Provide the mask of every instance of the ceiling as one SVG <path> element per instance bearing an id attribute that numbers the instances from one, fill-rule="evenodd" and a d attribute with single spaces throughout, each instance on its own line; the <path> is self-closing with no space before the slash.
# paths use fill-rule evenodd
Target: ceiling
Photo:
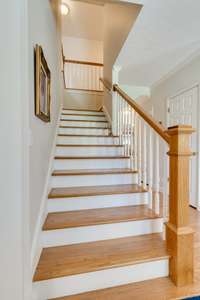
<path id="1" fill-rule="evenodd" d="M 107 2 L 109 1 L 105 0 L 77 0 L 75 1 L 81 2 L 93 4 L 102 6 Z"/>
<path id="2" fill-rule="evenodd" d="M 124 84 L 147 86 L 151 86 L 157 82 L 186 60 L 196 52 L 200 50 L 200 20 L 199 16 L 200 8 L 200 0 L 143 0 L 139 1 L 128 1 L 134 3 L 136 2 L 144 5 L 139 16 L 126 41 L 115 63 L 122 67 L 120 74 L 120 82 Z"/>
<path id="3" fill-rule="evenodd" d="M 63 36 L 68 36 L 87 39 L 102 41 L 103 39 L 103 5 L 94 5 L 94 3 L 88 3 L 91 2 L 100 2 L 93 0 L 95 1 L 90 0 L 86 1 L 81 1 L 63 0 L 68 5 L 70 9 L 70 13 L 66 16 L 62 16 L 62 32 Z M 99 1 L 102 2 L 104 1 Z"/>

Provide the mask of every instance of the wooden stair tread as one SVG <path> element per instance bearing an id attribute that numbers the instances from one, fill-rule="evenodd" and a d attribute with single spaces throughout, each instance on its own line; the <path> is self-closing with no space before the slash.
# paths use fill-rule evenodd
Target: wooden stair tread
<path id="1" fill-rule="evenodd" d="M 97 117 L 101 117 L 105 118 L 105 114 L 86 114 L 72 113 L 63 113 L 60 115 L 74 116 L 88 116 L 92 117 L 90 116 Z"/>
<path id="2" fill-rule="evenodd" d="M 131 169 L 125 168 L 114 168 L 112 169 L 81 169 L 63 170 L 57 170 L 53 171 L 52 176 L 63 176 L 84 175 L 96 175 L 113 174 L 132 174 L 139 173 L 136 171 Z"/>
<path id="3" fill-rule="evenodd" d="M 83 109 L 74 109 L 70 108 L 72 109 L 64 108 L 63 107 L 63 111 L 67 110 L 68 111 L 75 111 L 88 112 L 103 112 L 101 110 L 97 110 Z"/>
<path id="4" fill-rule="evenodd" d="M 116 223 L 133 221 L 158 218 L 159 216 L 154 213 L 150 208 L 149 210 L 147 205 L 138 205 L 136 206 L 113 207 L 105 208 L 91 209 L 75 211 L 49 213 L 43 226 L 43 230 L 52 230 L 68 228 L 87 226 Z"/>
<path id="5" fill-rule="evenodd" d="M 159 234 L 149 234 L 147 235 L 124 238 L 102 241 L 86 243 L 56 247 L 44 248 L 41 255 L 33 280 L 38 281 L 85 273 L 107 269 L 111 268 L 120 267 L 136 264 L 149 261 L 155 261 L 155 260 L 168 258 L 165 243 Z"/>
<path id="6" fill-rule="evenodd" d="M 107 144 L 58 144 L 55 146 L 60 147 L 111 147 L 115 148 L 116 147 L 122 148 L 125 146 L 123 145 Z"/>
<path id="7" fill-rule="evenodd" d="M 127 156 L 119 156 L 121 155 L 115 156 L 111 156 L 112 155 L 108 156 L 55 156 L 55 159 L 128 159 L 131 157 Z"/>
<path id="8" fill-rule="evenodd" d="M 114 185 L 94 186 L 73 187 L 65 187 L 53 188 L 49 194 L 48 198 L 60 198 L 88 196 L 106 195 L 119 194 L 139 193 L 143 193 L 147 191 L 142 187 L 136 184 L 122 184 L 120 185 Z"/>
<path id="9" fill-rule="evenodd" d="M 95 122 L 100 123 L 108 123 L 108 121 L 104 120 L 93 120 L 87 119 L 89 120 L 85 119 L 87 120 L 75 119 L 62 119 L 59 121 L 70 122 L 93 122 L 97 123 Z"/>
<path id="10" fill-rule="evenodd" d="M 105 127 L 96 127 L 82 126 L 74 126 L 60 125 L 59 128 L 68 128 L 75 129 L 73 128 L 84 129 L 99 129 L 108 130 L 111 128 Z"/>
<path id="11" fill-rule="evenodd" d="M 111 138 L 119 138 L 119 136 L 105 135 L 95 135 L 81 134 L 58 134 L 58 136 L 74 137 L 96 137 Z"/>

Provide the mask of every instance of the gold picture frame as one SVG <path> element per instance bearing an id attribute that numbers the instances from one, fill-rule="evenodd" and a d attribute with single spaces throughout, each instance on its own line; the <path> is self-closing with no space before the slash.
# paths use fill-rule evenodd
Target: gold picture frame
<path id="1" fill-rule="evenodd" d="M 45 122 L 50 122 L 50 115 L 51 95 L 51 73 L 50 71 L 41 46 L 37 45 L 36 44 L 35 51 L 35 115 L 39 118 Z"/>

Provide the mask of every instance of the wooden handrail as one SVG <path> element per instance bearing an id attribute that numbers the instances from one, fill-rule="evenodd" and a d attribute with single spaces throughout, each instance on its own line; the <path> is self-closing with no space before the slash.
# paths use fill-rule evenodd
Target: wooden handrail
<path id="1" fill-rule="evenodd" d="M 189 224 L 189 210 L 190 172 L 190 157 L 192 154 L 190 147 L 191 134 L 195 131 L 190 125 L 179 125 L 166 129 L 161 123 L 156 121 L 151 115 L 144 111 L 142 107 L 124 92 L 123 92 L 116 83 L 113 87 L 113 91 L 117 92 L 140 116 L 149 126 L 155 130 L 157 134 L 163 138 L 169 145 L 169 153 L 168 151 L 169 158 L 169 219 L 166 225 L 166 243 L 168 252 L 170 256 L 169 267 L 169 275 L 173 282 L 178 286 L 184 286 L 193 282 L 194 265 L 193 260 L 193 241 L 194 233 Z M 146 140 L 146 132 L 142 139 Z M 100 81 L 105 85 L 105 80 Z M 138 179 L 144 184 L 145 181 Z M 137 134 L 141 136 L 141 131 Z M 157 179 L 159 182 L 159 175 Z M 115 123 L 115 118 L 113 123 Z"/>
<path id="2" fill-rule="evenodd" d="M 137 103 L 129 96 L 123 91 L 121 90 L 117 84 L 116 83 L 113 87 L 114 92 L 115 91 L 131 106 L 150 126 L 151 127 L 169 144 L 170 140 L 170 137 L 168 133 L 166 131 L 168 130 L 163 125 L 158 122 L 148 113 Z"/>
<path id="3" fill-rule="evenodd" d="M 98 66 L 102 67 L 105 66 L 101 63 L 94 62 L 84 61 L 74 60 L 68 59 L 64 59 L 65 64 L 66 63 L 79 64 L 87 65 Z"/>
<path id="4" fill-rule="evenodd" d="M 109 81 L 105 80 L 107 79 L 100 78 L 100 80 L 104 86 L 109 92 L 112 91 L 112 86 Z"/>

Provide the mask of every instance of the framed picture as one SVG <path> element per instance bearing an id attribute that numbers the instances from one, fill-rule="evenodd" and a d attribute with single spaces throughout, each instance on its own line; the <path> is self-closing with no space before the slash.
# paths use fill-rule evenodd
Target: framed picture
<path id="1" fill-rule="evenodd" d="M 51 92 L 51 74 L 47 63 L 41 46 L 37 45 L 36 44 L 35 51 L 35 113 L 37 117 L 46 122 L 50 122 L 50 112 Z"/>

